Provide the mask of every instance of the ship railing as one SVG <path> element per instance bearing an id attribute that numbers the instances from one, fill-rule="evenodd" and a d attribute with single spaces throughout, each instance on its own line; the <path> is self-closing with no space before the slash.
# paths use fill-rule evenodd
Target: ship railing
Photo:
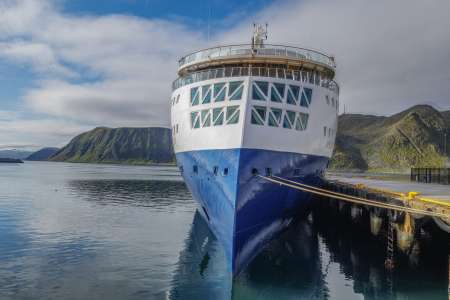
<path id="1" fill-rule="evenodd" d="M 183 57 L 179 61 L 179 67 L 181 68 L 191 64 L 207 60 L 238 56 L 245 56 L 252 57 L 256 56 L 269 57 L 283 57 L 295 59 L 308 60 L 320 63 L 334 69 L 336 67 L 334 58 L 315 50 L 297 47 L 280 45 L 266 44 L 261 48 L 252 48 L 252 44 L 241 44 L 237 45 L 231 45 L 215 47 L 202 50 L 195 52 Z"/>
<path id="2" fill-rule="evenodd" d="M 321 75 L 319 72 L 307 71 L 291 70 L 280 68 L 252 67 L 224 67 L 222 68 L 209 69 L 191 73 L 175 80 L 172 85 L 172 89 L 174 90 L 186 85 L 197 82 L 211 79 L 231 77 L 251 76 L 275 78 L 299 81 L 304 83 L 308 83 L 323 87 L 338 94 L 339 94 L 339 85 L 334 81 Z"/>

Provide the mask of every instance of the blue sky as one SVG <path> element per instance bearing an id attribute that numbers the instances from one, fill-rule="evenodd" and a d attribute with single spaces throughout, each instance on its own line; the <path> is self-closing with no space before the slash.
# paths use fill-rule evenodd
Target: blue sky
<path id="1" fill-rule="evenodd" d="M 197 49 L 219 44 L 250 42 L 252 22 L 269 22 L 269 42 L 310 47 L 335 55 L 338 67 L 336 79 L 341 87 L 340 100 L 347 112 L 354 112 L 389 115 L 418 104 L 430 104 L 441 110 L 450 109 L 450 35 L 449 0 L 438 0 L 428 3 L 418 0 L 340 0 L 253 0 L 249 1 L 97 0 L 0 0 L 0 148 L 19 147 L 63 146 L 75 135 L 98 126 L 122 127 L 127 126 L 169 126 L 169 103 L 171 82 L 176 78 L 177 60 L 182 56 Z"/>
<path id="2" fill-rule="evenodd" d="M 65 1 L 62 5 L 62 11 L 75 14 L 96 14 L 100 15 L 115 14 L 128 14 L 146 18 L 155 18 L 181 20 L 197 29 L 204 30 L 209 20 L 210 24 L 224 26 L 224 19 L 232 19 L 252 11 L 256 12 L 260 11 L 274 1 L 268 0 L 253 0 L 247 1 L 231 0 L 227 1 L 217 0 L 192 1 L 162 0 L 98 0 L 94 1 L 90 0 L 74 0 L 70 1 Z"/>
<path id="3" fill-rule="evenodd" d="M 204 1 L 151 0 L 66 0 L 55 2 L 55 4 L 63 14 L 78 16 L 84 16 L 88 15 L 105 16 L 113 14 L 127 15 L 150 19 L 162 19 L 173 20 L 181 22 L 194 30 L 201 32 L 206 36 L 208 35 L 208 23 L 209 25 L 209 36 L 214 35 L 214 32 L 227 29 L 232 26 L 234 21 L 250 11 L 259 11 L 268 6 L 273 1 L 269 0 L 261 0 L 241 1 L 237 0 L 223 1 L 216 0 Z M 20 99 L 27 87 L 31 86 L 36 76 L 26 65 L 13 63 L 0 59 L 0 80 L 2 87 L 8 87 L 0 89 L 1 110 L 14 110 L 19 108 L 20 104 Z M 83 78 L 89 81 L 91 78 Z"/>

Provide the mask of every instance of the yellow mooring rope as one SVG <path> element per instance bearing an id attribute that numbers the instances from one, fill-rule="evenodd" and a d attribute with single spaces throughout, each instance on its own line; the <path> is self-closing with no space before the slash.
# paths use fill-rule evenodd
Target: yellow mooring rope
<path id="1" fill-rule="evenodd" d="M 339 193 L 312 186 L 289 180 L 275 176 L 268 177 L 260 175 L 256 175 L 268 181 L 289 187 L 306 192 L 318 195 L 336 199 L 358 204 L 387 209 L 430 216 L 443 218 L 448 219 L 450 218 L 450 213 L 442 213 L 420 209 L 412 208 L 394 204 L 386 203 L 382 203 L 377 201 L 344 194 Z"/>

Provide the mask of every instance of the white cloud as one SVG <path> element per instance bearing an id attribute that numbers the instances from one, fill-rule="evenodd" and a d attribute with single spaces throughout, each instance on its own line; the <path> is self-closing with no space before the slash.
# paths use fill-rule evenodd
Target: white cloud
<path id="1" fill-rule="evenodd" d="M 0 117 L 0 148 L 30 148 L 35 149 L 47 146 L 56 146 L 61 147 L 77 134 L 92 128 L 91 126 L 81 124 L 71 121 L 56 119 L 27 119 L 22 117 L 22 118 L 3 120 Z"/>
<path id="2" fill-rule="evenodd" d="M 0 56 L 20 64 L 30 65 L 34 70 L 40 73 L 44 76 L 53 75 L 58 75 L 74 77 L 77 74 L 59 63 L 52 50 L 47 44 L 22 41 L 14 41 L 12 42 L 0 42 Z"/>
<path id="3" fill-rule="evenodd" d="M 37 72 L 38 80 L 24 92 L 24 107 L 35 114 L 44 115 L 46 120 L 58 119 L 58 126 L 72 128 L 72 124 L 83 124 L 77 130 L 84 126 L 168 126 L 170 86 L 176 75 L 177 61 L 180 56 L 207 45 L 205 37 L 176 22 L 121 15 L 97 16 L 81 16 L 62 13 L 55 4 L 62 2 L 26 0 L 0 0 L 0 58 L 31 67 Z M 347 0 L 337 1 L 326 0 L 302 1 L 278 1 L 254 16 L 248 16 L 232 28 L 213 36 L 214 44 L 249 42 L 251 31 L 251 24 L 254 20 L 269 21 L 269 42 L 313 47 L 335 54 L 338 65 L 338 81 L 341 86 L 341 102 L 346 104 L 347 111 L 383 114 L 389 114 L 419 103 L 431 103 L 443 109 L 450 109 L 450 61 L 447 57 L 450 50 L 449 18 L 450 2 L 446 0 L 429 2 L 404 0 L 392 1 Z M 19 132 L 23 134 L 33 126 L 24 126 Z M 41 130 L 50 130 L 48 136 L 53 138 L 49 125 Z M 16 127 L 25 120 L 18 119 L 14 123 Z"/>
<path id="4" fill-rule="evenodd" d="M 391 1 L 387 0 L 376 1 L 346 0 L 337 1 L 317 0 L 315 1 L 287 1 L 282 4 L 276 3 L 258 15 L 256 19 L 269 22 L 269 41 L 275 43 L 286 43 L 322 49 L 336 56 L 338 67 L 337 81 L 341 84 L 341 101 L 346 104 L 347 110 L 355 112 L 390 114 L 419 103 L 428 103 L 444 108 L 450 108 L 450 61 L 447 56 L 450 51 L 450 19 L 447 14 L 450 9 L 450 1 L 438 0 L 429 2 L 404 0 Z M 248 36 L 249 26 L 248 22 L 225 34 L 225 39 L 229 41 Z"/>

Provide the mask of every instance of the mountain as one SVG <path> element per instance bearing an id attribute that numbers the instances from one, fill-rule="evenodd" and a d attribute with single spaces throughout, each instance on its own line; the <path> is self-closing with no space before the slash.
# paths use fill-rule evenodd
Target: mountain
<path id="1" fill-rule="evenodd" d="M 32 155 L 32 151 L 28 151 L 22 150 L 13 149 L 11 150 L 0 150 L 0 158 L 20 159 L 24 159 L 28 157 L 31 153 Z"/>
<path id="2" fill-rule="evenodd" d="M 81 134 L 72 139 L 69 144 L 62 148 L 49 159 L 53 161 L 80 162 L 105 163 L 127 163 L 136 164 L 159 163 L 170 163 L 174 162 L 174 155 L 171 138 L 171 130 L 166 128 L 152 127 L 154 128 L 111 128 L 99 127 Z"/>
<path id="3" fill-rule="evenodd" d="M 331 169 L 352 169 L 378 171 L 405 171 L 412 167 L 443 167 L 450 154 L 450 111 L 440 112 L 429 105 L 418 105 L 397 114 L 388 117 L 356 114 L 347 114 L 339 116 L 338 123 L 338 131 L 334 153 L 330 165 Z"/>
<path id="4" fill-rule="evenodd" d="M 49 147 L 45 147 L 47 148 L 43 148 L 33 153 L 26 158 L 26 160 L 33 161 L 46 161 L 57 152 L 59 151 L 59 148 Z"/>
<path id="5" fill-rule="evenodd" d="M 446 119 L 448 128 L 450 128 L 450 110 L 448 111 L 441 112 L 441 113 L 444 117 Z"/>

